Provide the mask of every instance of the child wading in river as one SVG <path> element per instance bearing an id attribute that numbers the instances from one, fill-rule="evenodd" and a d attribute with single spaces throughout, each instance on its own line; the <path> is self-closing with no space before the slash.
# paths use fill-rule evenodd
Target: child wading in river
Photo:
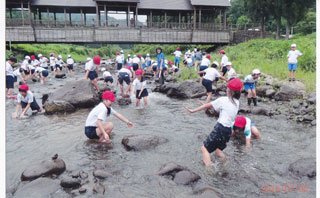
<path id="1" fill-rule="evenodd" d="M 20 118 L 23 118 L 26 113 L 29 109 L 30 108 L 33 110 L 38 110 L 36 111 L 41 112 L 42 110 L 38 104 L 33 94 L 29 89 L 28 85 L 26 84 L 24 84 L 19 87 L 19 93 L 17 99 L 18 102 L 15 113 L 13 113 L 12 117 L 15 118 L 17 118 L 20 108 L 22 107 L 22 111 L 20 115 Z"/>
<path id="2" fill-rule="evenodd" d="M 252 100 L 255 106 L 257 106 L 256 89 L 256 84 L 260 79 L 260 70 L 258 69 L 254 69 L 252 72 L 252 74 L 247 76 L 244 80 L 244 85 L 245 89 L 248 93 L 248 104 L 250 107 Z"/>
<path id="3" fill-rule="evenodd" d="M 243 140 L 245 139 L 246 147 L 249 148 L 250 148 L 251 144 L 250 139 L 251 141 L 251 134 L 253 134 L 257 139 L 261 139 L 261 135 L 258 129 L 256 128 L 254 123 L 250 118 L 242 116 L 238 116 L 232 126 L 232 136 L 234 136 L 238 139 Z"/>
<path id="4" fill-rule="evenodd" d="M 136 73 L 136 78 L 133 82 L 132 84 L 133 84 L 132 94 L 133 96 L 135 89 L 136 91 L 136 105 L 137 107 L 140 106 L 140 99 L 143 98 L 145 107 L 146 106 L 148 106 L 147 98 L 148 94 L 148 92 L 146 88 L 145 89 L 146 83 L 147 82 L 143 79 L 142 74 L 143 74 L 142 70 L 137 70 Z"/>
<path id="5" fill-rule="evenodd" d="M 86 65 L 86 73 L 85 78 L 87 79 L 89 78 L 96 89 L 98 93 L 100 90 L 98 84 L 97 85 L 98 76 L 97 72 L 98 70 L 97 66 L 99 66 L 101 61 L 101 58 L 99 56 L 95 56 L 94 59 L 89 61 Z"/>
<path id="6" fill-rule="evenodd" d="M 242 82 L 238 78 L 231 80 L 228 84 L 227 93 L 227 97 L 221 97 L 210 103 L 205 104 L 195 109 L 190 109 L 186 107 L 184 108 L 191 113 L 211 108 L 220 113 L 218 121 L 213 130 L 205 141 L 203 142 L 204 144 L 201 148 L 202 151 L 203 161 L 206 166 L 210 166 L 211 162 L 211 158 L 210 153 L 214 152 L 220 158 L 222 162 L 226 162 L 226 157 L 223 152 L 227 145 L 226 144 L 229 140 L 232 133 L 232 129 L 231 128 L 236 117 L 238 112 L 239 106 L 239 101 L 241 93 L 242 86 Z"/>
<path id="7" fill-rule="evenodd" d="M 85 135 L 90 139 L 95 139 L 101 141 L 99 142 L 111 143 L 110 139 L 109 135 L 110 135 L 112 131 L 114 126 L 112 122 L 105 122 L 107 118 L 111 115 L 115 116 L 119 119 L 124 122 L 131 128 L 133 128 L 133 123 L 119 113 L 118 113 L 111 108 L 112 105 L 115 100 L 115 97 L 112 91 L 105 91 L 102 95 L 102 102 L 94 108 L 92 109 L 87 118 L 85 126 Z"/>

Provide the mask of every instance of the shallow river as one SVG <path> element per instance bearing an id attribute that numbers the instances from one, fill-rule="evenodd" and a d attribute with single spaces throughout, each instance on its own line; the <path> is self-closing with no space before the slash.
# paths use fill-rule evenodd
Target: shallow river
<path id="1" fill-rule="evenodd" d="M 251 152 L 246 152 L 244 146 L 236 144 L 231 140 L 224 151 L 227 156 L 228 162 L 224 167 L 219 167 L 219 172 L 215 174 L 203 167 L 200 147 L 202 146 L 203 136 L 210 133 L 216 122 L 216 118 L 208 117 L 203 111 L 191 115 L 184 110 L 183 106 L 197 107 L 198 103 L 196 99 L 186 100 L 171 99 L 160 93 L 152 93 L 149 88 L 149 97 L 150 107 L 141 109 L 135 108 L 135 98 L 130 106 L 119 106 L 115 103 L 113 108 L 125 116 L 135 124 L 134 129 L 130 129 L 123 123 L 114 117 L 110 119 L 115 124 L 112 148 L 90 143 L 84 134 L 84 124 L 90 109 L 82 109 L 67 115 L 51 115 L 39 114 L 23 120 L 11 120 L 11 114 L 14 110 L 16 101 L 6 101 L 6 174 L 7 188 L 15 186 L 20 182 L 20 176 L 24 169 L 34 163 L 50 158 L 53 154 L 58 153 L 60 158 L 64 160 L 67 166 L 67 171 L 85 170 L 92 176 L 92 171 L 96 168 L 103 168 L 113 173 L 112 177 L 107 179 L 102 182 L 106 187 L 105 197 L 180 197 L 184 194 L 192 191 L 192 187 L 176 185 L 154 174 L 162 165 L 168 162 L 173 162 L 187 167 L 201 176 L 200 182 L 210 186 L 223 197 L 315 197 L 315 179 L 311 180 L 306 178 L 300 179 L 293 176 L 287 170 L 289 164 L 303 157 L 315 157 L 316 141 L 316 129 L 287 120 L 284 116 L 276 116 L 272 117 L 249 115 L 261 132 L 262 140 L 253 140 L 253 147 Z M 137 152 L 127 152 L 121 144 L 122 137 L 130 134 L 151 134 L 168 138 L 169 142 L 147 151 Z M 30 83 L 30 87 L 37 99 L 38 103 L 41 103 L 42 94 L 52 91 L 70 80 L 83 78 L 84 74 L 82 73 L 66 79 L 50 79 L 45 87 L 39 83 Z M 288 184 L 301 185 L 308 185 L 308 192 L 270 193 L 263 192 L 263 186 L 269 185 L 280 186 Z M 62 190 L 51 197 L 73 197 Z M 245 105 L 244 95 L 242 96 L 241 105 Z M 89 194 L 83 197 L 93 196 Z"/>

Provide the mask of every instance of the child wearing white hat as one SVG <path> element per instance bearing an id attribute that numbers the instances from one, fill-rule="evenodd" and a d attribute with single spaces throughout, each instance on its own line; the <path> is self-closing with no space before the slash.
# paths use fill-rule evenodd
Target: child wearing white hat
<path id="1" fill-rule="evenodd" d="M 296 71 L 298 64 L 298 58 L 303 55 L 299 50 L 296 50 L 296 44 L 292 44 L 291 46 L 291 50 L 289 52 L 287 56 L 288 60 L 289 79 L 290 82 L 291 80 L 291 75 L 292 77 L 291 73 L 293 73 L 293 76 L 292 81 L 295 81 L 295 77 Z"/>

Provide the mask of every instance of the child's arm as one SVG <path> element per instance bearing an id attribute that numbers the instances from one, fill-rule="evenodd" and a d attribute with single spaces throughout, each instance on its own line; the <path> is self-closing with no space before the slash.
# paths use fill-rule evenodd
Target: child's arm
<path id="1" fill-rule="evenodd" d="M 31 103 L 28 103 L 27 105 L 23 110 L 20 116 L 20 118 L 24 118 L 23 117 L 30 107 Z"/>
<path id="2" fill-rule="evenodd" d="M 144 89 L 144 86 L 142 86 L 140 91 L 139 96 L 140 97 Z"/>
<path id="3" fill-rule="evenodd" d="M 199 71 L 198 74 L 204 74 L 205 73 L 204 69 L 203 71 Z"/>
<path id="4" fill-rule="evenodd" d="M 131 128 L 135 127 L 134 126 L 133 123 L 129 121 L 129 120 L 119 113 L 117 113 L 117 112 L 113 114 L 119 119 L 124 122 Z"/>
<path id="5" fill-rule="evenodd" d="M 208 104 L 204 104 L 195 109 L 191 109 L 187 107 L 184 107 L 185 109 L 191 113 L 192 113 L 203 110 L 208 109 L 213 107 L 211 103 L 206 103 Z"/>
<path id="6" fill-rule="evenodd" d="M 101 120 L 98 119 L 97 122 L 97 126 L 98 128 L 102 133 L 104 137 L 104 138 L 108 144 L 110 141 L 110 137 L 109 136 L 105 131 L 103 127 L 103 125 L 101 121 Z"/>
<path id="7" fill-rule="evenodd" d="M 247 152 L 251 151 L 251 147 L 250 138 L 249 138 L 247 139 L 246 140 L 246 150 Z"/>
<path id="8" fill-rule="evenodd" d="M 17 110 L 13 113 L 12 118 L 15 118 L 13 119 L 17 118 L 18 113 L 21 107 L 21 103 L 18 103 L 16 109 Z"/>
<path id="9" fill-rule="evenodd" d="M 226 82 L 228 81 L 225 77 L 221 75 L 220 78 L 221 79 Z"/>
<path id="10" fill-rule="evenodd" d="M 85 76 L 86 80 L 88 80 L 89 70 L 87 70 Z"/>

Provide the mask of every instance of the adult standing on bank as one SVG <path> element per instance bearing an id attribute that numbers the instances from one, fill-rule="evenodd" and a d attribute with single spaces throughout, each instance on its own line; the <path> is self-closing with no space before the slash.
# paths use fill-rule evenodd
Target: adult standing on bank
<path id="1" fill-rule="evenodd" d="M 221 66 L 220 71 L 222 76 L 224 76 L 226 73 L 228 71 L 226 66 L 228 65 L 225 65 L 229 62 L 228 57 L 226 55 L 224 50 L 220 50 L 219 53 L 222 57 L 221 62 Z"/>
<path id="2" fill-rule="evenodd" d="M 295 77 L 296 71 L 298 64 L 298 58 L 303 55 L 299 50 L 296 50 L 296 44 L 292 44 L 291 46 L 291 50 L 289 52 L 287 56 L 288 60 L 289 79 L 290 82 L 291 80 L 291 73 L 292 71 L 293 75 L 292 81 L 295 81 Z"/>
<path id="3" fill-rule="evenodd" d="M 159 46 L 156 50 L 157 56 L 158 68 L 157 72 L 157 76 L 161 79 L 162 77 L 162 80 L 164 76 L 163 71 L 164 73 L 163 69 L 165 68 L 165 56 L 160 47 Z M 164 82 L 160 81 L 161 84 L 164 84 L 162 83 Z"/>

